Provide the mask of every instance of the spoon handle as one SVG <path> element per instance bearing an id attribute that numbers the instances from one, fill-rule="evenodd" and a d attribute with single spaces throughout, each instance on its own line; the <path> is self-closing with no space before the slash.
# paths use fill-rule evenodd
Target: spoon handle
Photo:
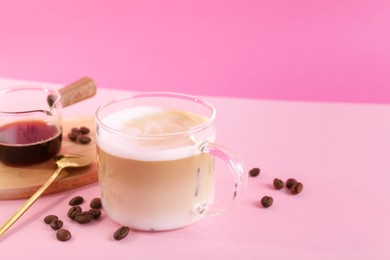
<path id="1" fill-rule="evenodd" d="M 63 168 L 59 167 L 58 167 L 51 177 L 26 201 L 0 228 L 0 236 L 1 236 L 19 219 L 30 207 L 42 194 L 58 176 Z"/>

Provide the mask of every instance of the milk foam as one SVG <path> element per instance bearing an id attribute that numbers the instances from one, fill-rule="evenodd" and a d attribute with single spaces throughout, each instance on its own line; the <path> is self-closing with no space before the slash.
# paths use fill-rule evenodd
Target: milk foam
<path id="1" fill-rule="evenodd" d="M 169 138 L 163 138 L 139 139 L 126 137 L 111 133 L 103 129 L 100 129 L 96 140 L 99 147 L 109 153 L 119 157 L 145 161 L 174 160 L 191 156 L 198 153 L 197 143 L 205 141 L 214 141 L 215 137 L 214 127 L 211 127 L 200 134 L 186 135 L 179 135 Z M 112 128 L 128 134 L 140 135 L 163 135 L 184 132 L 192 129 L 207 121 L 207 118 L 199 114 L 150 106 L 140 106 L 121 110 L 108 115 L 102 119 L 102 122 Z"/>

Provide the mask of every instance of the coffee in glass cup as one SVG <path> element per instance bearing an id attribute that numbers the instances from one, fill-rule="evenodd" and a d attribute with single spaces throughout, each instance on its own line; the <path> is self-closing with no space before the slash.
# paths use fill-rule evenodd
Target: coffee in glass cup
<path id="1" fill-rule="evenodd" d="M 187 226 L 201 219 L 206 215 L 216 215 L 220 214 L 230 207 L 232 203 L 237 201 L 244 191 L 247 177 L 244 163 L 236 156 L 224 147 L 214 144 L 216 135 L 215 120 L 216 115 L 214 106 L 196 97 L 184 94 L 161 92 L 156 92 L 122 97 L 105 103 L 97 110 L 96 117 L 97 129 L 96 133 L 98 168 L 98 175 L 103 207 L 110 218 L 122 225 L 141 230 L 152 231 L 170 230 Z M 233 174 L 234 184 L 232 188 L 232 200 L 220 209 L 213 206 L 215 193 L 215 171 L 214 158 L 219 158 L 227 163 Z"/>

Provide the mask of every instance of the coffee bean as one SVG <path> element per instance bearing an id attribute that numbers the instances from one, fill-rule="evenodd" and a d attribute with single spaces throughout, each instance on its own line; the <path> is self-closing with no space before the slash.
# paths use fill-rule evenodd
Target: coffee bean
<path id="1" fill-rule="evenodd" d="M 121 227 L 115 231 L 115 234 L 114 232 L 113 238 L 116 240 L 120 240 L 126 237 L 129 233 L 129 227 L 121 226 L 123 227 Z"/>
<path id="2" fill-rule="evenodd" d="M 80 136 L 79 139 L 78 139 L 81 144 L 87 144 L 91 142 L 91 138 L 87 136 Z"/>
<path id="3" fill-rule="evenodd" d="M 258 168 L 254 168 L 249 171 L 250 176 L 255 177 L 259 175 L 260 173 L 260 169 Z"/>
<path id="4" fill-rule="evenodd" d="M 76 142 L 78 141 L 79 142 L 82 144 L 87 144 L 91 142 L 91 138 L 87 136 L 90 132 L 90 129 L 87 127 L 83 126 L 79 127 L 81 128 L 73 127 L 68 135 L 68 137 L 71 141 Z"/>
<path id="5" fill-rule="evenodd" d="M 289 178 L 289 180 L 288 178 L 286 182 L 286 186 L 289 190 L 293 184 L 297 183 L 297 180 L 293 178 Z"/>
<path id="6" fill-rule="evenodd" d="M 54 220 L 50 223 L 50 227 L 54 230 L 57 230 L 63 227 L 63 221 L 59 220 Z"/>
<path id="7" fill-rule="evenodd" d="M 56 234 L 57 239 L 60 241 L 69 241 L 67 240 L 71 239 L 71 235 L 70 231 L 69 231 L 65 229 L 59 229 Z"/>
<path id="8" fill-rule="evenodd" d="M 88 211 L 84 211 L 76 214 L 74 219 L 77 223 L 81 224 L 85 224 L 90 222 L 94 219 L 94 215 L 92 213 Z"/>
<path id="9" fill-rule="evenodd" d="M 283 181 L 277 178 L 276 177 L 273 181 L 273 186 L 278 190 L 282 189 L 284 186 L 284 185 Z"/>
<path id="10" fill-rule="evenodd" d="M 273 203 L 273 198 L 269 196 L 265 196 L 261 199 L 261 203 L 264 208 L 266 208 L 270 207 Z"/>
<path id="11" fill-rule="evenodd" d="M 47 98 L 47 102 L 50 107 L 52 107 L 53 106 L 56 99 L 56 96 L 52 95 L 51 93 Z"/>
<path id="12" fill-rule="evenodd" d="M 303 189 L 303 184 L 299 182 L 295 183 L 290 187 L 290 192 L 295 195 L 300 193 Z"/>
<path id="13" fill-rule="evenodd" d="M 90 205 L 91 208 L 95 208 L 98 209 L 102 207 L 101 200 L 100 198 L 95 198 L 91 200 Z"/>
<path id="14" fill-rule="evenodd" d="M 78 135 L 74 133 L 70 133 L 67 135 L 70 140 L 74 142 L 76 142 L 78 138 Z"/>
<path id="15" fill-rule="evenodd" d="M 44 222 L 47 224 L 49 224 L 53 221 L 58 220 L 58 217 L 55 215 L 48 215 L 44 218 Z"/>
<path id="16" fill-rule="evenodd" d="M 96 219 L 100 217 L 101 216 L 101 212 L 100 209 L 94 208 L 90 209 L 89 211 L 93 216 L 94 219 Z"/>
<path id="17" fill-rule="evenodd" d="M 81 134 L 80 133 L 80 129 L 75 127 L 74 126 L 71 130 L 71 133 L 73 133 L 77 135 Z"/>
<path id="18" fill-rule="evenodd" d="M 67 215 L 69 218 L 74 220 L 76 215 L 77 214 L 82 212 L 82 208 L 79 206 L 73 206 L 68 210 Z"/>
<path id="19" fill-rule="evenodd" d="M 90 132 L 89 128 L 82 126 L 83 127 L 79 127 L 81 128 L 79 129 L 81 134 L 84 135 L 88 134 Z"/>
<path id="20" fill-rule="evenodd" d="M 69 202 L 69 205 L 73 206 L 80 205 L 82 202 L 83 204 L 84 198 L 80 196 L 75 196 L 77 197 L 73 197 Z"/>

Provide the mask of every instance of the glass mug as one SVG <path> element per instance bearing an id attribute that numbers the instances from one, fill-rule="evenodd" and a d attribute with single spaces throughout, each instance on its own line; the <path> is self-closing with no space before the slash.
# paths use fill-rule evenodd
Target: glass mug
<path id="1" fill-rule="evenodd" d="M 101 105 L 96 112 L 96 131 L 98 178 L 103 206 L 108 216 L 121 225 L 143 231 L 160 231 L 181 228 L 196 222 L 206 215 L 219 215 L 236 203 L 243 194 L 246 186 L 247 176 L 244 162 L 227 149 L 215 144 L 216 132 L 215 122 L 216 114 L 214 106 L 196 97 L 184 94 L 165 92 L 153 92 L 117 98 Z M 214 206 L 215 176 L 214 158 L 218 158 L 227 164 L 232 173 L 234 182 L 230 201 L 221 207 Z"/>
<path id="2" fill-rule="evenodd" d="M 0 89 L 0 161 L 5 164 L 18 165 L 37 163 L 45 161 L 53 157 L 58 154 L 61 148 L 62 139 L 61 118 L 61 112 L 62 106 L 60 101 L 61 97 L 60 93 L 55 89 L 39 86 L 20 86 Z M 49 95 L 52 99 L 48 100 Z"/>

